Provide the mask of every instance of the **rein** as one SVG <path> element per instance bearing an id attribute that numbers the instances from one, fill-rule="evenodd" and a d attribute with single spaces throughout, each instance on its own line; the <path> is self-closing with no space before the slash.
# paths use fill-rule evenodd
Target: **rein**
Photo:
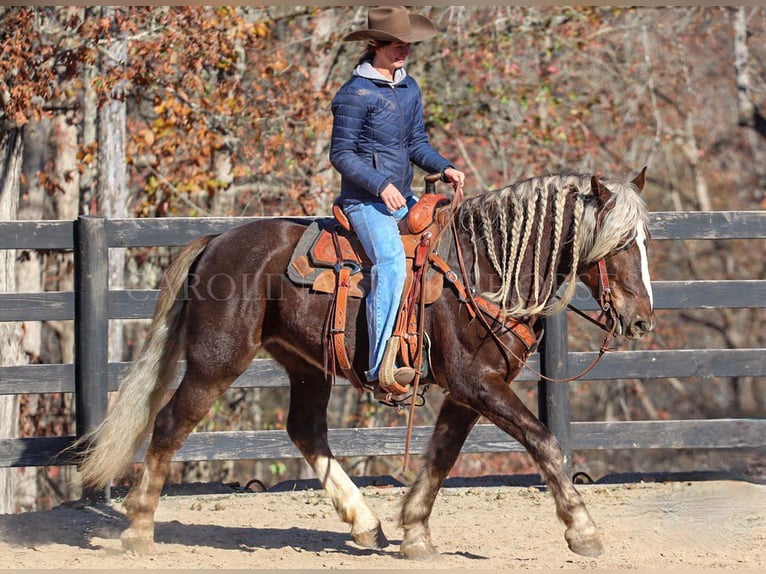
<path id="1" fill-rule="evenodd" d="M 619 319 L 614 308 L 609 281 L 604 258 L 598 260 L 599 280 L 600 293 L 599 298 L 599 303 L 602 313 L 598 319 L 594 319 L 573 305 L 569 304 L 566 307 L 571 310 L 581 317 L 587 320 L 605 332 L 606 334 L 599 349 L 599 353 L 589 366 L 581 372 L 574 376 L 566 379 L 554 379 L 537 372 L 526 364 L 525 365 L 530 371 L 539 376 L 544 380 L 551 382 L 571 382 L 585 375 L 591 371 L 601 359 L 605 353 L 614 350 L 608 346 L 613 339 L 617 328 Z M 606 322 L 600 319 L 609 315 L 612 319 L 612 328 L 610 329 L 606 326 Z"/>
<path id="2" fill-rule="evenodd" d="M 484 327 L 501 350 L 508 353 L 524 367 L 543 380 L 550 382 L 556 382 L 567 383 L 576 380 L 590 372 L 598 363 L 606 352 L 613 350 L 609 346 L 615 334 L 618 324 L 618 318 L 614 308 L 612 294 L 607 272 L 605 258 L 600 258 L 597 263 L 599 274 L 599 303 L 602 313 L 602 317 L 608 316 L 612 317 L 612 329 L 607 328 L 606 323 L 592 318 L 580 310 L 571 305 L 566 306 L 606 332 L 604 339 L 599 349 L 599 353 L 590 365 L 578 374 L 564 379 L 551 378 L 541 373 L 529 366 L 528 361 L 529 352 L 524 358 L 518 356 L 501 338 L 489 324 L 481 312 L 482 306 L 473 293 L 473 289 L 463 289 L 474 312 Z M 465 267 L 462 248 L 458 240 L 458 234 L 454 219 L 450 223 L 453 232 L 460 271 L 465 284 L 469 284 L 469 277 Z M 601 216 L 597 222 L 596 231 L 600 230 Z M 515 330 L 510 331 L 519 338 Z M 510 385 L 511 380 L 506 380 Z"/>
<path id="3" fill-rule="evenodd" d="M 417 393 L 422 372 L 423 358 L 423 339 L 425 319 L 424 303 L 425 299 L 425 274 L 420 285 L 420 299 L 421 305 L 418 315 L 418 327 L 419 339 L 417 355 L 415 366 L 416 374 L 412 385 L 411 400 L 405 439 L 405 450 L 401 469 L 407 469 L 409 461 L 411 437 L 414 420 Z M 448 219 L 449 223 L 453 222 L 459 204 L 462 200 L 462 186 L 456 187 Z M 426 258 L 431 261 L 434 255 L 433 248 L 439 244 L 446 225 L 439 230 L 434 238 L 429 238 L 428 252 Z M 439 178 L 432 176 L 426 176 L 426 192 L 433 192 L 433 187 Z"/>

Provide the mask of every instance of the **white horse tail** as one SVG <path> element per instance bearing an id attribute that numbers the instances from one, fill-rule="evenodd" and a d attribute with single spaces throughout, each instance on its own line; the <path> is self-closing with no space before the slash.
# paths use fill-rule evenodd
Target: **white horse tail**
<path id="1" fill-rule="evenodd" d="M 79 470 L 83 484 L 102 487 L 125 472 L 151 430 L 168 388 L 174 379 L 177 362 L 184 348 L 184 337 L 186 301 L 185 290 L 190 269 L 214 236 L 207 236 L 195 240 L 186 246 L 175 259 L 165 274 L 147 338 L 139 357 L 121 384 L 114 404 L 106 418 L 96 429 L 79 439 L 75 446 L 85 445 Z"/>

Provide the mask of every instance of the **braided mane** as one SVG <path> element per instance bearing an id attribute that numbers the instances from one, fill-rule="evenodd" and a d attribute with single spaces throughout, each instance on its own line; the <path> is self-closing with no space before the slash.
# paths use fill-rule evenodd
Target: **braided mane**
<path id="1" fill-rule="evenodd" d="M 633 241 L 639 225 L 647 226 L 648 216 L 646 207 L 633 184 L 604 179 L 599 180 L 613 195 L 603 207 L 591 190 L 591 175 L 558 174 L 532 178 L 466 200 L 461 207 L 458 216 L 463 228 L 468 231 L 474 252 L 473 280 L 477 285 L 480 278 L 479 259 L 484 255 L 501 283 L 496 291 L 481 294 L 503 307 L 505 314 L 516 317 L 552 314 L 564 308 L 574 296 L 576 286 L 573 278 L 579 265 L 592 263 Z M 572 262 L 566 289 L 557 301 L 549 302 L 557 283 L 556 273 L 563 255 L 569 256 Z M 607 210 L 596 234 L 598 211 Z M 533 262 L 532 268 L 523 268 L 525 259 Z M 522 285 L 522 278 L 528 278 L 532 285 Z M 550 216 L 549 228 L 543 225 Z M 566 218 L 568 209 L 572 215 Z"/>

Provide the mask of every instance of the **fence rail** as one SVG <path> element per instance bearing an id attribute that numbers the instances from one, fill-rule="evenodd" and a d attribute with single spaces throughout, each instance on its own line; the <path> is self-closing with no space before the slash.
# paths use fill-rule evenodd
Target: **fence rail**
<path id="1" fill-rule="evenodd" d="M 45 249 L 71 251 L 75 256 L 76 289 L 72 292 L 0 293 L 0 321 L 74 320 L 76 337 L 75 364 L 0 366 L 0 395 L 35 393 L 75 393 L 78 436 L 92 428 L 104 417 L 108 392 L 116 390 L 130 363 L 108 363 L 106 337 L 109 319 L 142 319 L 151 317 L 158 290 L 108 290 L 106 257 L 110 248 L 182 245 L 201 235 L 220 233 L 258 218 L 187 218 L 110 220 L 84 216 L 75 221 L 0 221 L 0 249 Z M 567 383 L 540 383 L 540 415 L 560 440 L 568 457 L 573 450 L 675 448 L 750 448 L 766 446 L 766 419 L 732 419 L 624 422 L 570 422 Z M 607 355 L 583 380 L 609 380 L 635 378 L 766 376 L 766 348 L 627 351 Z M 654 240 L 721 240 L 766 238 L 766 212 L 658 212 L 652 214 L 650 229 Z M 656 309 L 759 308 L 766 306 L 766 280 L 700 280 L 696 281 L 659 281 L 654 283 Z M 299 457 L 284 431 L 193 432 L 175 460 L 267 459 Z M 559 377 L 580 371 L 593 360 L 595 353 L 568 352 L 565 315 L 550 318 L 541 352 L 532 356 L 529 366 L 549 376 Z M 388 455 L 403 454 L 405 428 L 330 429 L 330 442 L 337 456 Z M 75 436 L 0 439 L 0 468 L 69 463 L 57 454 L 75 440 Z M 247 388 L 287 387 L 287 379 L 281 367 L 270 359 L 257 359 L 233 386 Z M 477 425 L 463 448 L 464 452 L 522 451 L 521 445 L 491 425 Z M 431 433 L 430 426 L 413 428 L 412 452 L 422 452 Z M 577 305 L 590 310 L 596 307 L 584 289 L 578 289 Z M 537 380 L 529 370 L 523 370 L 517 380 Z"/>

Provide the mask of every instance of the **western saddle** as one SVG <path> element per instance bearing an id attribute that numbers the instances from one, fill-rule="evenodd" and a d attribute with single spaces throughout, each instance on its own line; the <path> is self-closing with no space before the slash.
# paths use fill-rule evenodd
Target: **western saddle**
<path id="1" fill-rule="evenodd" d="M 417 392 L 419 379 L 429 370 L 424 351 L 425 341 L 423 308 L 437 300 L 441 294 L 445 279 L 454 287 L 460 300 L 466 303 L 472 318 L 480 311 L 511 331 L 524 343 L 528 355 L 536 344 L 535 334 L 526 323 L 504 316 L 500 307 L 468 291 L 456 272 L 445 262 L 454 242 L 441 240 L 454 215 L 456 206 L 446 196 L 435 193 L 435 183 L 441 178 L 437 173 L 425 176 L 425 193 L 398 225 L 408 263 L 406 279 L 394 332 L 387 345 L 379 373 L 378 383 L 382 391 L 374 394 L 383 404 L 399 406 Z M 325 352 L 325 373 L 329 371 L 334 381 L 336 360 L 344 375 L 360 391 L 376 391 L 359 378 L 349 359 L 345 344 L 348 297 L 363 298 L 370 290 L 369 270 L 371 263 L 337 200 L 332 209 L 334 217 L 314 221 L 306 230 L 293 253 L 287 271 L 288 276 L 294 283 L 311 287 L 313 291 L 332 295 L 323 330 Z M 394 377 L 395 364 L 416 369 L 412 386 L 399 384 Z"/>

